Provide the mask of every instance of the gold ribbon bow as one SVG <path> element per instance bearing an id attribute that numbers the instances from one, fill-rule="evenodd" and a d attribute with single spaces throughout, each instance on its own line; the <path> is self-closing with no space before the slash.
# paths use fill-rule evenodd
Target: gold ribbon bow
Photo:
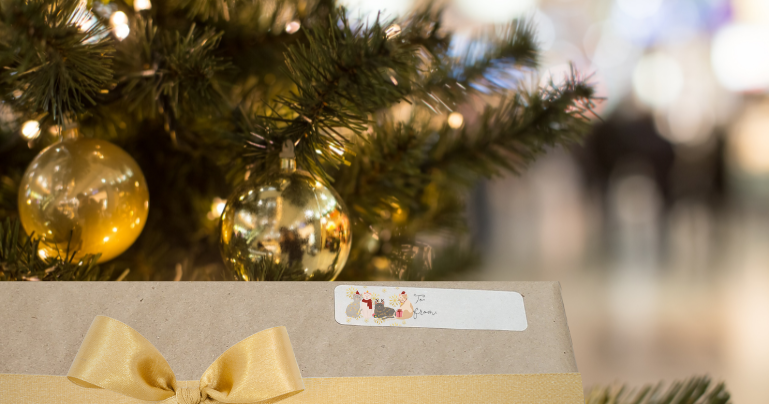
<path id="1" fill-rule="evenodd" d="M 228 349 L 208 367 L 201 378 L 199 387 L 180 387 L 167 361 L 151 343 L 128 325 L 108 317 L 96 316 L 66 376 L 69 380 L 82 387 L 107 389 L 137 399 L 147 401 L 161 401 L 165 404 L 181 404 L 222 403 L 230 404 L 273 403 L 287 398 L 304 390 L 304 384 L 285 327 L 271 328 L 252 335 Z"/>

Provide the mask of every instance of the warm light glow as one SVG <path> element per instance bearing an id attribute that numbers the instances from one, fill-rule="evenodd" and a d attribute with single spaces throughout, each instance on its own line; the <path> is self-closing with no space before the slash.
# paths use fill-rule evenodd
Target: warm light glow
<path id="1" fill-rule="evenodd" d="M 734 24 L 726 26 L 717 32 L 712 42 L 711 57 L 712 68 L 719 82 L 729 90 L 740 91 L 759 90 L 769 88 L 769 52 L 767 48 L 769 41 L 769 26 L 763 25 Z"/>
<path id="2" fill-rule="evenodd" d="M 656 113 L 654 118 L 655 126 L 662 136 L 673 143 L 693 145 L 704 143 L 711 138 L 715 123 L 715 114 L 707 97 L 688 95 L 683 97 L 662 111 Z"/>
<path id="3" fill-rule="evenodd" d="M 295 20 L 290 22 L 286 25 L 285 30 L 288 34 L 292 34 L 296 32 L 301 28 L 301 24 L 299 21 Z"/>
<path id="4" fill-rule="evenodd" d="M 134 0 L 134 8 L 138 13 L 138 11 L 147 10 L 151 9 L 152 5 L 150 1 L 151 0 Z"/>
<path id="5" fill-rule="evenodd" d="M 458 112 L 452 112 L 448 117 L 447 122 L 450 127 L 454 129 L 460 128 L 463 125 L 464 119 L 462 114 Z"/>
<path id="6" fill-rule="evenodd" d="M 211 210 L 207 216 L 209 220 L 218 220 L 222 215 L 226 206 L 226 200 L 215 196 L 211 205 Z"/>
<path id="7" fill-rule="evenodd" d="M 116 228 L 118 227 L 113 227 L 112 231 L 116 233 L 118 229 Z"/>
<path id="8" fill-rule="evenodd" d="M 633 87 L 635 93 L 641 101 L 651 107 L 656 108 L 664 107 L 675 101 L 681 92 L 684 82 L 683 72 L 679 63 L 671 57 L 661 52 L 648 54 L 641 58 L 635 68 L 632 79 Z"/>
<path id="9" fill-rule="evenodd" d="M 115 27 L 119 25 L 124 25 L 128 23 L 128 19 L 126 14 L 124 12 L 120 11 L 115 11 L 110 17 L 110 23 L 111 23 L 113 27 Z"/>
<path id="10" fill-rule="evenodd" d="M 126 38 L 130 33 L 130 29 L 128 25 L 126 24 L 122 24 L 115 27 L 114 30 L 115 36 L 119 39 L 117 40 L 122 40 Z"/>
<path id="11" fill-rule="evenodd" d="M 750 108 L 743 116 L 735 126 L 734 130 L 729 138 L 729 146 L 732 158 L 738 167 L 747 173 L 756 175 L 769 173 L 769 113 L 769 106 Z"/>
<path id="12" fill-rule="evenodd" d="M 32 140 L 37 138 L 40 133 L 40 126 L 38 121 L 34 120 L 30 120 L 25 122 L 22 126 L 21 132 L 23 137 L 28 140 Z"/>
<path id="13" fill-rule="evenodd" d="M 389 40 L 390 39 L 400 34 L 402 30 L 400 26 L 396 24 L 393 24 L 388 27 L 385 31 L 386 36 Z"/>
<path id="14" fill-rule="evenodd" d="M 110 241 L 109 240 L 109 237 L 104 237 L 103 241 L 106 242 Z"/>
<path id="15" fill-rule="evenodd" d="M 344 154 L 344 150 L 336 147 L 332 145 L 329 145 L 330 149 L 340 156 Z"/>

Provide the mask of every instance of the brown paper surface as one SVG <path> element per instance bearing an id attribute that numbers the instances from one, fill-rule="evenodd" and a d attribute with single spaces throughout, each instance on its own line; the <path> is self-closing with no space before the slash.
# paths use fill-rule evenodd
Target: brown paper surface
<path id="1" fill-rule="evenodd" d="M 528 324 L 526 331 L 503 331 L 351 326 L 338 324 L 334 318 L 334 288 L 341 283 L 287 282 L 244 283 L 228 282 L 174 282 L 50 283 L 0 283 L 0 373 L 65 375 L 94 317 L 98 315 L 113 317 L 131 326 L 153 343 L 169 362 L 178 380 L 196 380 L 215 359 L 229 347 L 263 329 L 282 325 L 287 327 L 303 377 L 338 377 L 542 373 L 560 373 L 577 372 L 558 282 L 366 282 L 349 284 L 516 291 L 523 295 Z"/>

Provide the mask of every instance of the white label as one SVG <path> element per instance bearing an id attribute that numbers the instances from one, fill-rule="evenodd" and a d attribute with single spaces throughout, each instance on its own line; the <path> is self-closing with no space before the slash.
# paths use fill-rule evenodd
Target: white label
<path id="1" fill-rule="evenodd" d="M 375 286 L 339 285 L 335 289 L 335 320 L 342 325 L 371 326 L 390 326 L 459 329 L 522 331 L 528 327 L 524 306 L 523 297 L 518 292 L 502 291 Z"/>

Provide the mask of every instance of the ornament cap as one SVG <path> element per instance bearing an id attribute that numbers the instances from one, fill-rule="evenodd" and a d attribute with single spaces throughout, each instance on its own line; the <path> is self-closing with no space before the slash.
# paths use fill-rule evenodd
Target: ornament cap
<path id="1" fill-rule="evenodd" d="M 284 141 L 280 155 L 280 165 L 281 171 L 288 172 L 292 172 L 296 171 L 296 161 L 293 142 L 289 139 Z"/>

